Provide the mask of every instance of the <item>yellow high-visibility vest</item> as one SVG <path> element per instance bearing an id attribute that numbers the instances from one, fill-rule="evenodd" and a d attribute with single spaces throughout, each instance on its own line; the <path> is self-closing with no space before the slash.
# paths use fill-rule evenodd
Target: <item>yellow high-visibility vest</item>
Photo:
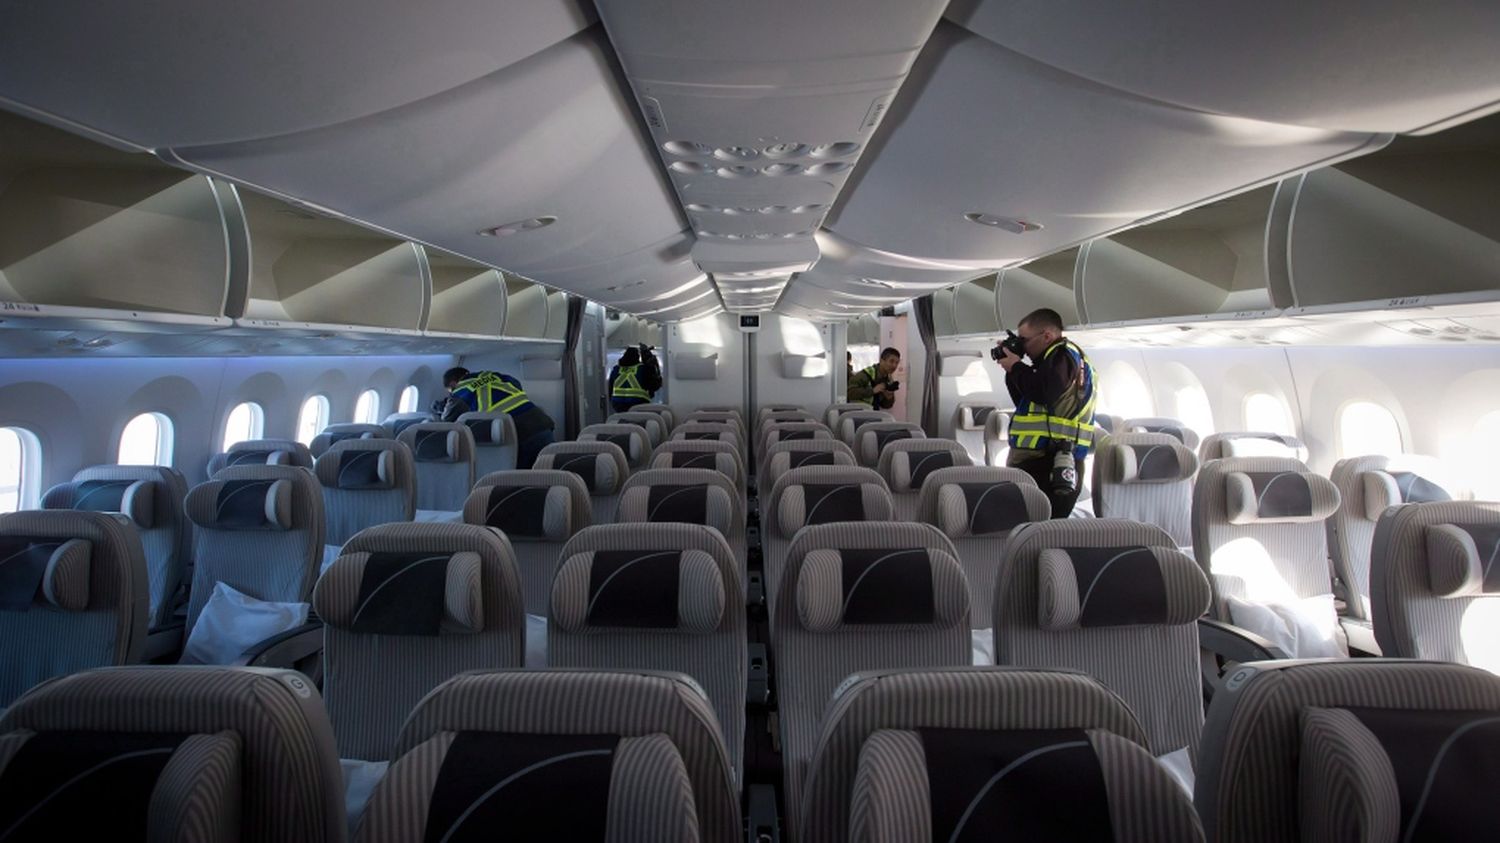
<path id="1" fill-rule="evenodd" d="M 458 383 L 456 390 L 469 390 L 475 394 L 476 412 L 512 412 L 530 401 L 526 392 L 520 387 L 504 380 L 493 372 L 480 372 Z"/>
<path id="2" fill-rule="evenodd" d="M 611 394 L 613 398 L 633 398 L 650 399 L 650 393 L 641 386 L 638 377 L 639 364 L 631 366 L 620 366 L 616 377 L 611 388 Z"/>
<path id="3" fill-rule="evenodd" d="M 1096 403 L 1095 372 L 1081 348 L 1070 341 L 1065 340 L 1047 349 L 1042 356 L 1043 363 L 1060 348 L 1077 356 L 1082 379 L 1083 401 L 1078 411 L 1070 416 L 1051 415 L 1046 407 L 1029 401 L 1020 401 L 1009 424 L 1009 442 L 1011 447 L 1029 450 L 1046 450 L 1053 441 L 1088 450 L 1093 448 L 1094 408 Z"/>

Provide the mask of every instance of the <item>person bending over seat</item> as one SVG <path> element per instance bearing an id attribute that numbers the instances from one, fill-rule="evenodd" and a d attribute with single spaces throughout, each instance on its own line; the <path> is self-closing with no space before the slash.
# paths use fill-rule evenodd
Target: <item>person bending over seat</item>
<path id="1" fill-rule="evenodd" d="M 530 400 L 520 382 L 508 374 L 486 371 L 472 373 L 462 367 L 454 367 L 444 372 L 443 383 L 449 394 L 438 412 L 439 421 L 456 422 L 462 414 L 472 412 L 505 412 L 510 414 L 515 424 L 518 445 L 516 467 L 520 469 L 531 469 L 540 450 L 554 441 L 554 420 Z"/>

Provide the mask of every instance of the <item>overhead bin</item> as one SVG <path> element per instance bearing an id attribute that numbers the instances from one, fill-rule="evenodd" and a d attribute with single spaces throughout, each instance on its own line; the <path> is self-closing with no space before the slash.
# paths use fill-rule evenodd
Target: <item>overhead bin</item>
<path id="1" fill-rule="evenodd" d="M 547 310 L 548 314 L 546 330 L 544 335 L 546 339 L 561 341 L 565 339 L 567 320 L 567 294 L 559 290 L 550 290 L 547 295 Z"/>
<path id="2" fill-rule="evenodd" d="M 1282 235 L 1270 243 L 1273 265 L 1284 270 L 1296 314 L 1324 311 L 1401 308 L 1500 300 L 1500 218 L 1495 197 L 1500 196 L 1500 117 L 1491 117 L 1435 135 L 1400 139 L 1381 152 L 1283 182 L 1273 225 Z"/>
<path id="3" fill-rule="evenodd" d="M 507 315 L 507 285 L 503 274 L 499 271 L 435 249 L 427 249 L 426 253 L 431 280 L 432 296 L 426 330 L 431 335 L 458 336 L 497 339 L 502 337 Z"/>
<path id="4" fill-rule="evenodd" d="M 426 256 L 418 245 L 336 219 L 321 216 L 247 190 L 241 194 L 251 241 L 251 271 L 247 299 L 229 302 L 228 311 L 238 328 L 287 330 L 334 330 L 379 333 L 420 333 L 431 293 Z"/>
<path id="5" fill-rule="evenodd" d="M 503 333 L 506 338 L 529 339 L 544 339 L 546 334 L 549 308 L 548 291 L 545 287 L 517 276 L 506 274 L 505 279 L 507 294 L 507 315 Z"/>
<path id="6" fill-rule="evenodd" d="M 934 293 L 934 318 L 937 335 L 942 336 L 995 333 L 1000 327 L 997 298 L 998 274 L 992 273 Z"/>
<path id="7" fill-rule="evenodd" d="M 995 308 L 999 329 L 1014 329 L 1022 318 L 1037 309 L 1049 308 L 1058 312 L 1066 326 L 1076 326 L 1084 321 L 1080 317 L 1074 285 L 1078 249 L 1069 249 L 999 273 L 996 288 Z"/>
<path id="8" fill-rule="evenodd" d="M 878 318 L 871 314 L 864 314 L 851 319 L 848 323 L 846 335 L 846 345 L 878 345 L 880 341 L 880 328 Z"/>
<path id="9" fill-rule="evenodd" d="M 109 324 L 129 329 L 129 323 L 173 323 L 179 327 L 224 325 L 225 301 L 234 276 L 242 283 L 247 271 L 245 237 L 237 196 L 230 185 L 169 167 L 147 155 L 121 152 L 0 111 L 0 302 L 4 302 L 4 324 L 27 325 Z"/>
<path id="10" fill-rule="evenodd" d="M 1265 257 L 1267 221 L 1275 188 L 1263 187 L 1148 225 L 1089 242 L 1080 249 L 1074 276 L 1077 296 L 1085 321 L 1091 325 L 1200 316 L 1266 317 L 1291 303 L 1269 289 Z"/>

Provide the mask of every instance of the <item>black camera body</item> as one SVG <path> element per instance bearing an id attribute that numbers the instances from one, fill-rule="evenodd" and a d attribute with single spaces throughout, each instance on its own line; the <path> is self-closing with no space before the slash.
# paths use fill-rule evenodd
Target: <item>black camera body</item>
<path id="1" fill-rule="evenodd" d="M 1021 338 L 1011 331 L 1006 330 L 1006 337 L 998 342 L 990 351 L 990 355 L 994 361 L 999 362 L 1003 357 L 1003 351 L 1008 350 L 1017 357 L 1024 358 L 1026 354 L 1024 343 Z"/>
<path id="2" fill-rule="evenodd" d="M 900 382 L 896 381 L 889 381 L 885 384 L 888 391 L 894 391 L 899 390 L 900 386 Z"/>

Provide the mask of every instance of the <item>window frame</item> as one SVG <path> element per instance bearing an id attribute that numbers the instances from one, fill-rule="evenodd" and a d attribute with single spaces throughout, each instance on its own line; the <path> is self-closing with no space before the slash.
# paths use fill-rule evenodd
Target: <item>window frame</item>
<path id="1" fill-rule="evenodd" d="M 221 452 L 227 452 L 232 445 L 244 441 L 248 441 L 263 438 L 265 430 L 265 410 L 258 402 L 251 400 L 244 400 L 235 404 L 225 416 L 221 429 Z M 242 407 L 248 408 L 250 414 L 249 435 L 242 439 L 238 439 L 233 442 L 228 441 L 229 435 L 229 425 L 235 413 Z"/>
<path id="2" fill-rule="evenodd" d="M 17 438 L 19 449 L 15 487 L 16 501 L 16 509 L 11 511 L 21 511 L 34 508 L 39 505 L 43 455 L 40 440 L 33 431 L 19 425 L 0 425 L 0 428 L 13 434 Z"/>
<path id="3" fill-rule="evenodd" d="M 1339 460 L 1368 455 L 1397 456 L 1407 453 L 1407 435 L 1400 417 L 1386 405 L 1370 398 L 1360 397 L 1344 401 L 1339 407 L 1334 418 L 1335 449 Z M 1366 405 L 1376 408 L 1385 413 L 1394 427 L 1396 434 L 1396 450 L 1392 453 L 1365 449 L 1357 453 L 1346 446 L 1345 427 L 1345 419 L 1351 409 L 1362 405 Z"/>
<path id="4" fill-rule="evenodd" d="M 420 390 L 416 384 L 409 384 L 399 393 L 397 403 L 396 411 L 399 413 L 406 413 L 417 412 L 417 409 L 420 405 Z M 410 407 L 407 406 L 407 397 L 410 396 Z"/>
<path id="5" fill-rule="evenodd" d="M 379 391 L 374 388 L 367 388 L 359 393 L 356 399 L 352 416 L 352 421 L 356 423 L 375 424 L 380 423 L 380 412 L 381 396 Z M 371 410 L 366 416 L 362 416 L 360 412 L 361 404 L 367 396 L 372 396 Z"/>
<path id="6" fill-rule="evenodd" d="M 328 396 L 322 393 L 315 393 L 307 396 L 299 407 L 294 434 L 295 439 L 305 445 L 310 445 L 312 439 L 319 435 L 329 424 L 331 420 L 331 402 Z M 313 426 L 312 434 L 304 441 L 301 436 L 307 411 L 310 405 L 317 406 L 316 422 Z"/>
<path id="7" fill-rule="evenodd" d="M 160 411 L 146 411 L 133 416 L 121 429 L 116 448 L 116 465 L 151 465 L 163 467 L 172 467 L 175 454 L 175 424 L 170 416 Z M 156 443 L 153 459 L 148 462 L 123 462 L 125 455 L 122 451 L 125 444 L 125 435 L 127 430 L 138 421 L 147 418 L 151 419 L 156 425 Z"/>
<path id="8" fill-rule="evenodd" d="M 1242 403 L 1242 417 L 1247 431 L 1260 431 L 1290 436 L 1298 436 L 1297 425 L 1289 403 L 1283 398 L 1266 390 L 1257 390 L 1247 394 Z M 1275 426 L 1258 424 L 1258 420 L 1252 420 L 1251 406 L 1254 401 L 1260 398 L 1264 398 L 1275 403 L 1281 417 L 1285 423 L 1285 429 L 1279 429 Z"/>

